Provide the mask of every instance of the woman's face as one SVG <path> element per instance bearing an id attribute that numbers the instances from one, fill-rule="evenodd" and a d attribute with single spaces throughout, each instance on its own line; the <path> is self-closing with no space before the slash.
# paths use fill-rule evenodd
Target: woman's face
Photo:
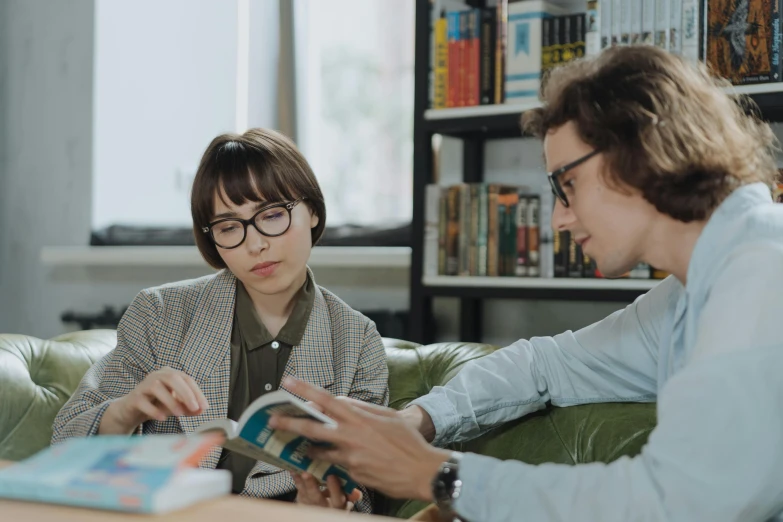
<path id="1" fill-rule="evenodd" d="M 283 234 L 276 237 L 263 236 L 253 225 L 247 227 L 245 240 L 238 247 L 231 249 L 217 247 L 217 251 L 230 271 L 241 281 L 252 296 L 267 297 L 278 295 L 293 295 L 304 283 L 306 276 L 306 267 L 312 247 L 311 229 L 318 225 L 318 215 L 312 213 L 304 200 L 295 205 L 291 211 L 290 228 Z M 261 209 L 277 203 L 289 203 L 278 201 L 248 201 L 241 205 L 235 205 L 223 192 L 222 196 L 216 193 L 214 200 L 214 215 L 210 223 L 222 218 L 235 217 L 249 220 Z M 272 214 L 265 214 L 269 223 L 279 220 L 288 220 L 288 213 L 284 207 L 273 209 Z"/>

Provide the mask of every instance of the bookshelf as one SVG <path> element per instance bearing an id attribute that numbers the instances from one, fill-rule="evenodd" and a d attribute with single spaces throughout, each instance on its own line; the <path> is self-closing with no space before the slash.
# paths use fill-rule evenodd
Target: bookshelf
<path id="1" fill-rule="evenodd" d="M 442 109 L 429 109 L 430 0 L 416 0 L 415 43 L 413 206 L 413 225 L 410 282 L 410 341 L 426 343 L 433 340 L 432 299 L 438 297 L 454 297 L 460 300 L 460 341 L 481 341 L 482 301 L 486 299 L 561 299 L 570 300 L 630 302 L 660 282 L 656 280 L 632 279 L 607 280 L 602 279 L 430 276 L 424 277 L 424 212 L 426 185 L 432 182 L 433 163 L 431 143 L 433 135 L 438 134 L 460 138 L 463 142 L 463 182 L 483 182 L 484 144 L 489 139 L 521 137 L 520 116 L 536 104 L 485 105 Z M 750 96 L 758 106 L 764 120 L 775 122 L 783 121 L 783 83 L 730 87 L 729 91 Z M 483 0 L 471 0 L 464 3 L 473 7 L 484 7 Z"/>

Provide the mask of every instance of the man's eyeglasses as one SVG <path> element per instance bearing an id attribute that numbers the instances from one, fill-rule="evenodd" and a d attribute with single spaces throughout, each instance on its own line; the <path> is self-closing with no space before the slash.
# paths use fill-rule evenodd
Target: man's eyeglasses
<path id="1" fill-rule="evenodd" d="M 277 203 L 260 209 L 251 219 L 231 218 L 219 219 L 202 228 L 203 232 L 209 235 L 213 242 L 218 246 L 225 249 L 232 249 L 241 245 L 245 240 L 247 233 L 247 227 L 252 224 L 259 233 L 268 237 L 275 237 L 283 235 L 291 226 L 291 211 L 298 203 L 307 198 L 301 197 L 293 201 Z"/>
<path id="2" fill-rule="evenodd" d="M 546 174 L 553 193 L 565 207 L 569 207 L 569 203 L 566 195 L 559 180 L 559 177 L 568 171 L 580 165 L 600 152 L 599 150 L 593 150 L 593 151 L 562 167 Z"/>

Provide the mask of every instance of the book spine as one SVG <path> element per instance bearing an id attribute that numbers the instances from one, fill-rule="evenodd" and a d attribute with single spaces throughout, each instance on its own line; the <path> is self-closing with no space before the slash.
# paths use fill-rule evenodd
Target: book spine
<path id="1" fill-rule="evenodd" d="M 457 102 L 459 81 L 458 60 L 459 48 L 458 50 L 459 32 L 459 11 L 447 11 L 448 37 L 448 58 L 447 97 L 447 107 L 457 107 Z"/>
<path id="2" fill-rule="evenodd" d="M 655 45 L 663 49 L 668 49 L 668 41 L 670 17 L 669 10 L 670 0 L 656 0 L 655 34 L 654 41 L 654 45 Z"/>
<path id="3" fill-rule="evenodd" d="M 498 0 L 496 22 L 497 23 L 496 32 L 497 36 L 495 50 L 495 104 L 501 104 L 505 102 L 505 90 L 506 60 L 505 60 L 507 41 L 507 32 L 508 0 Z"/>
<path id="4" fill-rule="evenodd" d="M 439 109 L 447 107 L 448 85 L 448 22 L 443 14 L 435 22 L 434 26 L 435 38 L 434 37 L 435 54 L 433 108 Z"/>
<path id="5" fill-rule="evenodd" d="M 470 188 L 466 183 L 459 185 L 459 219 L 458 254 L 458 275 L 463 276 L 470 276 L 469 265 L 469 248 L 470 226 L 471 215 L 470 208 Z"/>
<path id="6" fill-rule="evenodd" d="M 586 32 L 585 36 L 586 52 L 587 56 L 594 56 L 599 54 L 602 48 L 601 39 L 601 29 L 602 19 L 601 12 L 602 0 L 587 0 L 586 16 Z"/>
<path id="7" fill-rule="evenodd" d="M 441 187 L 436 184 L 427 184 L 425 191 L 425 218 L 424 241 L 424 266 L 423 271 L 425 275 L 437 275 L 439 270 L 439 211 L 441 195 Z"/>
<path id="8" fill-rule="evenodd" d="M 581 278 L 583 274 L 583 261 L 581 248 L 575 241 L 574 237 L 572 235 L 569 239 L 568 254 L 568 267 L 567 269 L 568 277 L 575 278 Z"/>
<path id="9" fill-rule="evenodd" d="M 631 0 L 621 0 L 620 29 L 620 45 L 630 45 L 631 20 Z"/>
<path id="10" fill-rule="evenodd" d="M 600 28 L 601 34 L 601 49 L 609 48 L 612 44 L 612 32 L 613 28 L 614 6 L 613 0 L 599 0 L 601 3 L 600 11 L 601 15 L 601 24 Z"/>
<path id="11" fill-rule="evenodd" d="M 571 15 L 573 19 L 572 25 L 574 26 L 574 52 L 576 59 L 580 59 L 584 57 L 586 53 L 586 16 L 583 12 L 579 14 Z"/>
<path id="12" fill-rule="evenodd" d="M 469 259 L 468 266 L 469 275 L 474 276 L 478 276 L 478 246 L 479 224 L 479 211 L 481 184 L 474 183 L 470 185 L 470 230 L 468 250 L 468 255 Z"/>
<path id="13" fill-rule="evenodd" d="M 459 186 L 455 185 L 448 188 L 447 198 L 447 212 L 448 218 L 446 248 L 446 275 L 458 275 L 459 263 Z"/>
<path id="14" fill-rule="evenodd" d="M 467 71 L 467 80 L 468 94 L 467 105 L 472 106 L 479 105 L 480 79 L 480 9 L 474 9 L 468 12 L 469 26 L 468 54 L 469 60 L 469 65 Z"/>
<path id="15" fill-rule="evenodd" d="M 485 105 L 494 103 L 495 75 L 495 65 L 494 54 L 497 28 L 496 15 L 496 9 L 492 8 L 481 9 L 480 48 L 480 104 Z"/>
<path id="16" fill-rule="evenodd" d="M 516 242 L 516 248 L 517 254 L 515 272 L 515 276 L 528 276 L 528 239 L 527 235 L 528 229 L 527 216 L 528 218 L 528 203 L 529 199 L 524 195 L 520 195 L 516 210 L 516 229 L 517 233 Z"/>
<path id="17" fill-rule="evenodd" d="M 568 247 L 570 239 L 570 235 L 568 231 L 555 231 L 553 235 L 553 261 L 554 277 L 559 278 L 567 276 L 568 270 Z"/>
<path id="18" fill-rule="evenodd" d="M 469 12 L 462 10 L 459 14 L 459 30 L 458 53 L 458 71 L 457 106 L 462 107 L 467 105 L 468 94 L 467 85 L 467 70 L 469 66 L 468 59 L 468 41 L 470 37 L 468 25 L 469 17 Z"/>
<path id="19" fill-rule="evenodd" d="M 676 54 L 682 54 L 682 33 L 681 29 L 682 25 L 682 0 L 670 0 L 669 8 L 670 12 L 669 37 L 669 52 Z"/>
<path id="20" fill-rule="evenodd" d="M 634 45 L 640 44 L 642 41 L 642 0 L 631 0 L 631 6 L 630 35 L 629 42 Z"/>
<path id="21" fill-rule="evenodd" d="M 488 200 L 487 185 L 483 183 L 480 187 L 479 198 L 479 203 L 478 218 L 479 223 L 478 240 L 478 276 L 487 276 L 487 251 L 488 229 Z"/>
<path id="22" fill-rule="evenodd" d="M 540 258 L 540 216 L 541 204 L 539 196 L 527 196 L 527 232 L 526 236 L 527 240 L 527 275 L 533 277 L 538 277 L 541 275 Z"/>
<path id="23" fill-rule="evenodd" d="M 498 186 L 493 184 L 488 187 L 488 228 L 487 251 L 487 276 L 498 276 L 498 213 Z"/>
<path id="24" fill-rule="evenodd" d="M 654 45 L 656 12 L 657 0 L 642 0 L 642 35 L 641 39 L 643 44 L 650 45 Z"/>
<path id="25" fill-rule="evenodd" d="M 439 203 L 439 216 L 438 239 L 438 275 L 447 275 L 447 253 L 448 231 L 448 200 L 447 195 L 448 191 L 442 189 L 440 194 Z"/>
<path id="26" fill-rule="evenodd" d="M 699 34 L 700 30 L 699 17 L 699 9 L 697 0 L 682 0 L 682 56 L 693 63 L 699 62 Z"/>
<path id="27" fill-rule="evenodd" d="M 507 194 L 506 224 L 505 234 L 506 246 L 506 250 L 504 258 L 505 270 L 504 276 L 514 276 L 515 272 L 517 248 L 516 208 L 519 202 L 519 196 L 515 188 L 514 192 Z"/>

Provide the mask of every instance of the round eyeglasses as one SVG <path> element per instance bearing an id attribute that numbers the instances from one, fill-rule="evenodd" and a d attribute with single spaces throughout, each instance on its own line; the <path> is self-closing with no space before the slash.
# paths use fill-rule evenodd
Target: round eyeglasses
<path id="1" fill-rule="evenodd" d="M 291 211 L 298 203 L 307 198 L 301 197 L 293 201 L 278 203 L 264 207 L 249 219 L 233 218 L 226 218 L 217 220 L 202 228 L 203 232 L 207 234 L 217 246 L 226 249 L 231 249 L 239 247 L 247 237 L 247 228 L 250 224 L 261 234 L 268 237 L 276 237 L 285 234 L 291 225 Z"/>

